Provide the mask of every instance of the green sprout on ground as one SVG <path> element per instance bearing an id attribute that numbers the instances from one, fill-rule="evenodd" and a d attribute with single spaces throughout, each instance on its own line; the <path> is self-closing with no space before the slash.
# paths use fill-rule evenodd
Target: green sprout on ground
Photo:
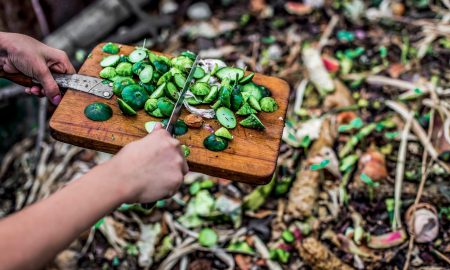
<path id="1" fill-rule="evenodd" d="M 330 160 L 326 159 L 322 160 L 319 164 L 312 164 L 310 167 L 311 170 L 315 171 L 323 169 L 330 163 Z"/>
<path id="2" fill-rule="evenodd" d="M 370 201 L 373 201 L 374 197 L 374 189 L 378 187 L 379 187 L 379 183 L 372 180 L 367 174 L 363 173 L 360 176 L 361 181 L 365 183 L 368 187 L 368 192 Z"/>

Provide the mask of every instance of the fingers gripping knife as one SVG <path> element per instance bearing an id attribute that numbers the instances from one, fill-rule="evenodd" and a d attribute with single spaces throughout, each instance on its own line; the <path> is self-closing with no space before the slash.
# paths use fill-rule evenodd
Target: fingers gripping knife
<path id="1" fill-rule="evenodd" d="M 193 79 L 193 76 L 199 59 L 198 54 L 192 66 L 190 71 L 183 88 L 182 89 L 179 95 L 179 97 L 175 105 L 166 127 L 166 129 L 173 137 L 174 133 L 174 125 L 180 117 L 182 108 L 186 93 L 190 86 Z M 145 203 L 147 204 L 143 204 L 143 207 L 148 209 L 154 206 L 156 204 L 152 203 Z"/>
<path id="2" fill-rule="evenodd" d="M 112 87 L 109 85 L 109 81 L 89 76 L 77 74 L 61 74 L 53 73 L 52 75 L 58 85 L 62 88 L 68 88 L 91 94 L 97 96 L 108 99 L 110 99 L 113 95 Z M 0 78 L 4 78 L 11 81 L 26 87 L 39 86 L 40 84 L 39 82 L 25 75 L 17 73 L 15 74 L 11 74 L 0 70 Z"/>

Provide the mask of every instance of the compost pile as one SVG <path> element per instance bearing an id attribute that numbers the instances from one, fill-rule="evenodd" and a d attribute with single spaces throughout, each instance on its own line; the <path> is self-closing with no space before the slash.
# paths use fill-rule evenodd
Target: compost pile
<path id="1" fill-rule="evenodd" d="M 179 192 L 171 199 L 158 201 L 154 210 L 149 211 L 137 205 L 124 205 L 99 221 L 56 258 L 50 269 L 359 269 L 449 269 L 450 259 L 450 2 L 421 0 L 399 1 L 312 1 L 294 2 L 254 0 L 247 3 L 222 0 L 209 3 L 198 2 L 182 5 L 188 12 L 177 19 L 177 25 L 164 31 L 151 49 L 174 53 L 189 50 L 199 52 L 202 58 L 221 58 L 229 65 L 283 78 L 291 85 L 291 96 L 277 169 L 270 184 L 256 187 L 194 173 L 189 174 Z M 4 160 L 0 175 L 4 179 L 0 191 L 2 216 L 44 197 L 109 157 L 105 155 L 48 140 L 43 149 L 35 176 L 26 162 L 34 152 L 31 139 L 13 148 Z M 160 12 L 175 12 L 174 1 L 161 1 Z"/>

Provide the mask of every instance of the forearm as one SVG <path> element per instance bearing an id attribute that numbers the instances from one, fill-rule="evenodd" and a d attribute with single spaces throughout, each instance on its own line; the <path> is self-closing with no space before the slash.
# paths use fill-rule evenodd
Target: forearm
<path id="1" fill-rule="evenodd" d="M 67 246 L 82 232 L 87 229 L 99 219 L 128 199 L 126 190 L 121 190 L 116 177 L 112 176 L 107 164 L 96 167 L 86 175 L 68 185 L 48 198 L 29 207 L 18 213 L 11 216 L 0 222 L 0 265 L 6 269 L 35 269 L 41 267 L 62 249 Z"/>

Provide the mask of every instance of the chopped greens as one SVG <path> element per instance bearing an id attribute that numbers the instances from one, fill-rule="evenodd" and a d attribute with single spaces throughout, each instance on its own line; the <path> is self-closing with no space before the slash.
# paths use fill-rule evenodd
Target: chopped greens
<path id="1" fill-rule="evenodd" d="M 276 100 L 271 97 L 271 92 L 266 88 L 253 82 L 256 73 L 250 72 L 246 74 L 245 69 L 234 67 L 227 67 L 222 61 L 214 59 L 201 60 L 194 71 L 193 80 L 186 95 L 184 106 L 192 113 L 205 118 L 216 118 L 221 126 L 212 134 L 205 138 L 203 143 L 206 148 L 212 151 L 224 151 L 233 137 L 229 130 L 236 128 L 239 116 L 239 123 L 242 127 L 264 131 L 265 127 L 256 114 L 262 111 L 268 113 L 276 111 L 279 107 Z M 186 51 L 177 56 L 170 59 L 152 52 L 144 47 L 138 47 L 128 55 L 118 55 L 121 46 L 110 42 L 103 45 L 102 50 L 107 55 L 100 61 L 101 70 L 99 76 L 104 78 L 106 82 L 112 81 L 113 91 L 116 96 L 120 110 L 127 116 L 135 116 L 142 108 L 150 116 L 158 118 L 170 117 L 180 92 L 186 83 L 186 79 L 196 57 L 194 53 Z M 188 126 L 182 121 L 178 121 L 175 126 L 175 134 L 179 136 L 188 132 Z M 145 128 L 149 133 L 153 129 L 155 121 L 150 121 L 145 124 Z M 198 108 L 193 106 L 209 106 L 213 109 Z M 185 153 L 189 152 L 189 148 L 184 147 Z"/>

